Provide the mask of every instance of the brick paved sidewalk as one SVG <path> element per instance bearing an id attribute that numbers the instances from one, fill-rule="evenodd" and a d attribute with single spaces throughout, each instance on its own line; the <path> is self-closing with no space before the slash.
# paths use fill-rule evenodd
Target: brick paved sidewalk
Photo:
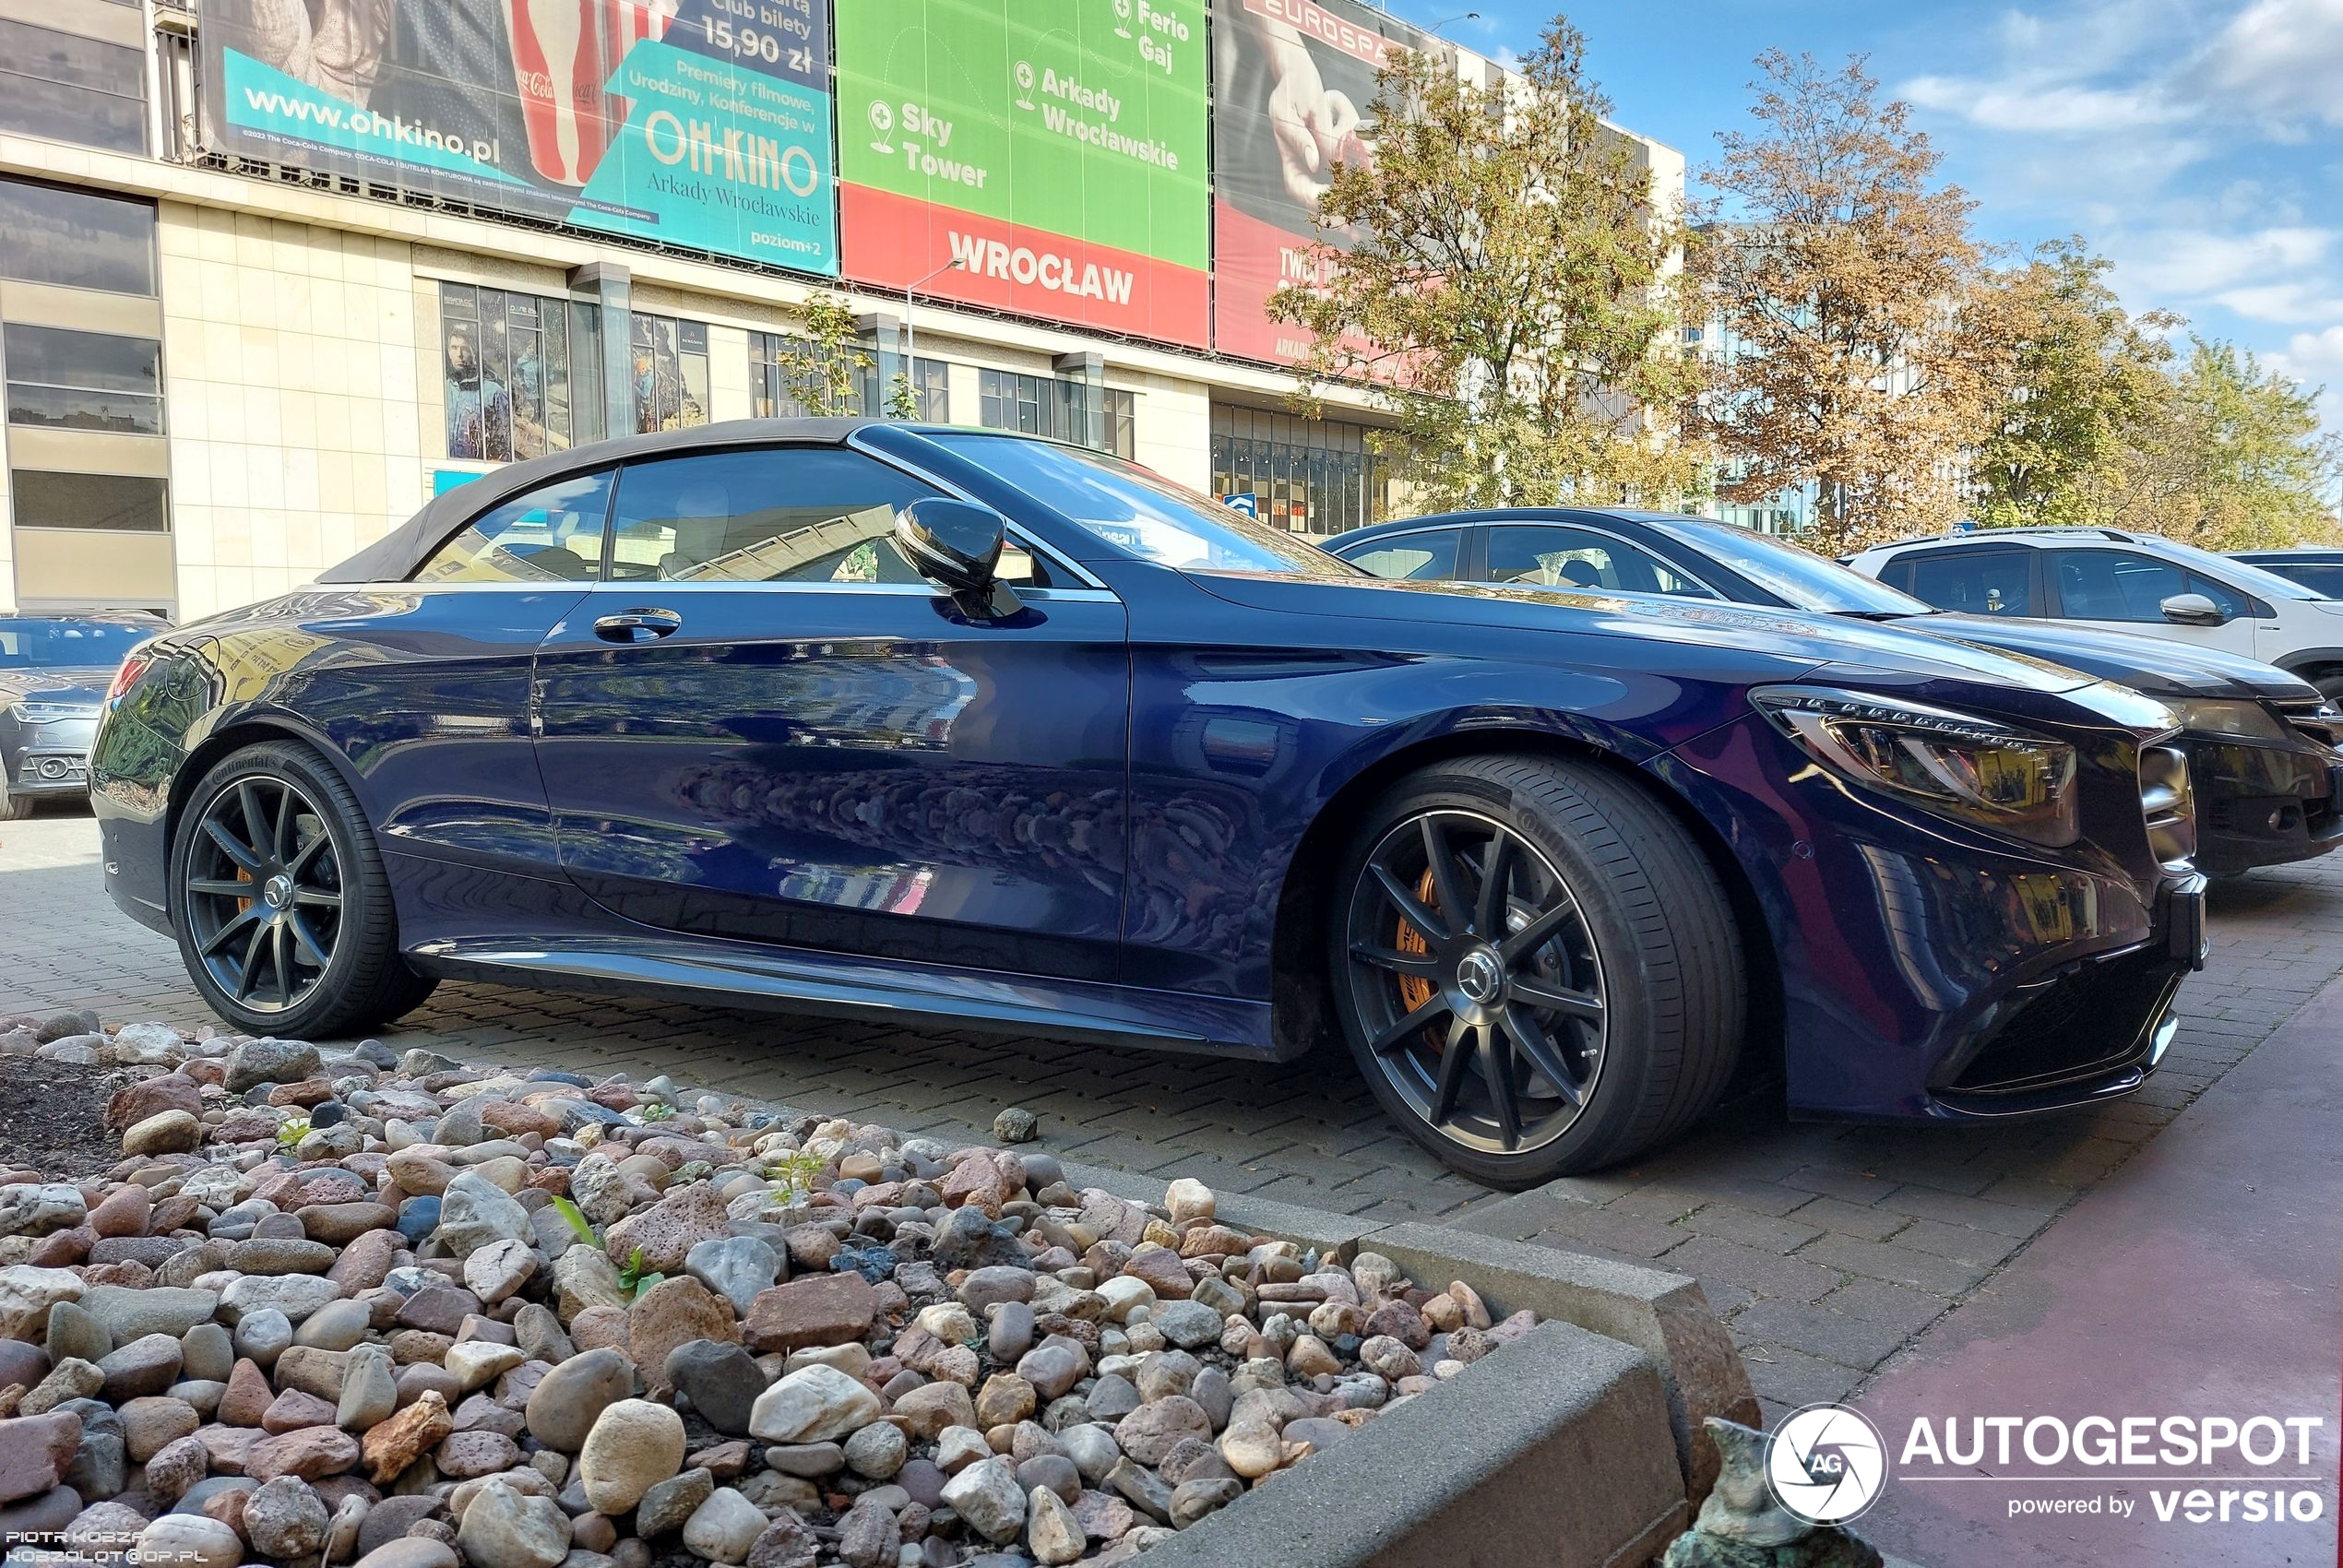
<path id="1" fill-rule="evenodd" d="M 2100 1182 L 2343 968 L 2343 863 L 2329 860 L 2259 873 L 2215 894 L 2212 966 L 2182 989 L 2183 1028 L 2161 1072 L 2139 1096 L 2082 1113 L 1990 1129 L 1845 1127 L 1788 1123 L 1771 1096 L 1723 1106 L 1681 1144 L 1637 1166 L 1505 1198 L 1445 1171 L 1390 1124 L 1343 1056 L 1270 1067 L 1028 1040 L 450 983 L 387 1040 L 482 1060 L 656 1075 L 953 1138 L 981 1136 L 999 1108 L 1017 1103 L 1039 1113 L 1052 1152 L 1136 1171 L 1192 1173 L 1222 1187 L 1380 1218 L 1421 1218 L 1665 1266 L 1698 1277 L 1742 1345 L 1768 1412 L 1848 1394 L 1887 1357 L 2004 1265 L 2059 1212 Z M 207 1022 L 171 944 L 116 913 L 100 887 L 95 826 L 85 815 L 47 814 L 0 831 L 0 1008 L 91 1006 L 111 1017 Z"/>

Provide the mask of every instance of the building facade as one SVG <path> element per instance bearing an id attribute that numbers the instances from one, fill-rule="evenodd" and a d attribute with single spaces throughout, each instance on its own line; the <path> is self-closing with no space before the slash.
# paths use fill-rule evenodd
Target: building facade
<path id="1" fill-rule="evenodd" d="M 817 294 L 844 301 L 858 323 L 861 404 L 876 410 L 900 381 L 927 419 L 1032 432 L 1116 452 L 1299 531 L 1326 534 L 1377 519 L 1392 503 L 1368 444 L 1374 417 L 1365 399 L 1334 390 L 1324 420 L 1292 415 L 1293 375 L 1254 325 L 1216 334 L 1212 231 L 1242 220 L 1251 259 L 1270 230 L 1240 181 L 1194 177 L 1191 196 L 1217 204 L 1192 232 L 1156 215 L 1148 318 L 1112 319 L 1112 298 L 1067 305 L 1037 291 L 1053 267 L 1065 284 L 1083 255 L 1110 255 L 1036 192 L 1006 210 L 1029 237 L 1044 218 L 1057 226 L 1030 267 L 1021 248 L 919 278 L 874 244 L 856 204 L 881 204 L 907 234 L 903 193 L 868 169 L 858 196 L 846 98 L 820 128 L 843 201 L 801 246 L 830 245 L 827 265 L 779 268 L 751 254 L 747 231 L 655 243 L 610 215 L 647 209 L 616 200 L 588 220 L 450 196 L 400 164 L 357 180 L 325 148 L 249 157 L 218 77 L 259 68 L 200 33 L 216 17 L 114 0 L 0 0 L 0 604 L 144 606 L 184 620 L 291 589 L 408 517 L 431 496 L 503 463 L 615 434 L 796 412 L 805 304 Z M 1232 6 L 1258 25 L 1266 0 L 1178 0 L 1189 35 L 1167 77 L 1211 91 L 1204 53 Z M 1369 52 L 1319 7 L 1273 0 L 1267 12 L 1292 12 L 1312 48 Z M 1173 157 L 1179 114 L 1229 110 L 1174 95 L 1153 105 L 1151 159 Z M 940 41 L 967 45 L 977 0 L 924 0 Z M 679 37 L 708 0 L 662 0 L 628 25 Z M 1141 153 L 1066 132 L 1082 155 L 1065 177 Z M 852 57 L 820 67 L 822 112 L 858 78 Z M 517 28 L 549 0 L 506 0 L 486 8 Z M 378 80 L 362 101 L 386 124 L 399 101 Z M 1681 185 L 1682 160 L 1654 146 L 1653 167 Z M 612 111 L 610 137 L 642 119 L 640 103 Z M 511 122 L 536 137 L 526 79 Z M 452 0 L 395 0 L 384 12 L 451 5 Z M 361 90 L 328 75 L 312 95 Z M 724 168 L 720 134 L 704 155 L 710 172 Z M 1035 0 L 1113 12 L 1103 0 Z M 780 154 L 771 177 L 810 167 Z M 1020 151 L 1004 164 L 1036 185 Z M 1203 293 L 1183 292 L 1200 255 Z"/>

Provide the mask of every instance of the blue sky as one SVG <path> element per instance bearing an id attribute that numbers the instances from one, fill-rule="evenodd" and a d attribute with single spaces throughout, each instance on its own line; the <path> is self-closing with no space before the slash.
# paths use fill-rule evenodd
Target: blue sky
<path id="1" fill-rule="evenodd" d="M 1617 123 L 1683 149 L 1695 172 L 1717 156 L 1716 131 L 1746 124 L 1753 57 L 1768 45 L 1813 53 L 1830 65 L 1861 52 L 1890 91 L 1914 104 L 1918 123 L 1946 155 L 1945 174 L 1980 199 L 1979 224 L 1987 238 L 2023 245 L 2074 232 L 2117 263 L 2116 283 L 2131 307 L 2174 309 L 2206 335 L 2233 339 L 2307 382 L 2325 385 L 2328 428 L 2343 431 L 2343 0 L 2050 0 L 2026 6 L 1909 0 L 1589 0 L 1564 9 L 1588 37 L 1591 67 L 1614 102 Z M 1537 0 L 1478 0 L 1481 18 L 1449 22 L 1443 34 L 1483 53 L 1527 52 L 1555 6 Z M 1395 13 L 1430 26 L 1468 8 L 1444 0 L 1386 0 Z"/>

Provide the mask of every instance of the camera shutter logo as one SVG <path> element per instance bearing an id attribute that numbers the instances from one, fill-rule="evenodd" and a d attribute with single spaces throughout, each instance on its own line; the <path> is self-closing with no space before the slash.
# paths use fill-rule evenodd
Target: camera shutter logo
<path id="1" fill-rule="evenodd" d="M 1844 1407 L 1825 1404 L 1807 1407 L 1791 1413 L 1778 1427 L 1767 1448 L 1766 1478 L 1776 1502 L 1785 1512 L 1815 1526 L 1842 1524 L 1862 1515 L 1883 1491 L 1886 1470 L 1885 1446 L 1877 1430 L 1862 1414 Z"/>

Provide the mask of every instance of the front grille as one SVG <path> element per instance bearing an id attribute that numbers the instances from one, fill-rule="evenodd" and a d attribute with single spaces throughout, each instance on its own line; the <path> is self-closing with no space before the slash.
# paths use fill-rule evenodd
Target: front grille
<path id="1" fill-rule="evenodd" d="M 2332 749 L 2343 746 L 2343 711 L 2339 711 L 2323 696 L 2293 699 L 2274 699 L 2268 704 L 2287 724 L 2316 742 Z"/>
<path id="2" fill-rule="evenodd" d="M 2142 747 L 2139 755 L 2139 780 L 2141 806 L 2151 847 L 2159 861 L 2170 863 L 2186 860 L 2195 852 L 2196 841 L 2194 805 L 2185 751 L 2177 745 L 2155 744 Z"/>
<path id="3" fill-rule="evenodd" d="M 2170 955 L 2152 947 L 2095 963 L 2053 983 L 2012 1011 L 1953 1079 L 1950 1088 L 1974 1093 L 2016 1093 L 2111 1074 L 2143 1062 L 2154 1047 L 2153 1031 L 2179 985 L 2182 973 Z"/>

